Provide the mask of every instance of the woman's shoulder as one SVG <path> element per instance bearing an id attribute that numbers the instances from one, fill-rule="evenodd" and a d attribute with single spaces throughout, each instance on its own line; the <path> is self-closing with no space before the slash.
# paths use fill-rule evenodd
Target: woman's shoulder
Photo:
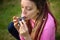
<path id="1" fill-rule="evenodd" d="M 55 26 L 54 17 L 49 13 L 48 12 L 48 17 L 46 23 L 44 27 L 44 29 L 41 36 L 41 40 L 55 40 Z"/>
<path id="2" fill-rule="evenodd" d="M 45 28 L 48 28 L 55 27 L 55 23 L 54 18 L 52 15 L 53 14 L 48 13 L 48 17 L 46 23 Z"/>
<path id="3" fill-rule="evenodd" d="M 53 21 L 54 23 L 54 18 L 52 14 L 50 13 L 48 13 L 48 20 Z"/>

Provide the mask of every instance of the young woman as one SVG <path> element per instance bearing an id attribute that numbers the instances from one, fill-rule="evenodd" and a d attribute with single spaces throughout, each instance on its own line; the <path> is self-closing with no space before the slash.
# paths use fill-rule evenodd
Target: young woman
<path id="1" fill-rule="evenodd" d="M 21 0 L 21 8 L 22 10 L 21 17 L 25 17 L 25 20 L 23 20 L 19 22 L 20 24 L 19 28 L 18 25 L 18 20 L 19 18 L 15 16 L 13 18 L 13 22 L 11 22 L 8 28 L 9 32 L 16 38 L 19 40 L 55 40 L 55 36 L 56 26 L 55 28 L 56 24 L 55 20 L 48 8 L 47 1 L 48 0 Z"/>

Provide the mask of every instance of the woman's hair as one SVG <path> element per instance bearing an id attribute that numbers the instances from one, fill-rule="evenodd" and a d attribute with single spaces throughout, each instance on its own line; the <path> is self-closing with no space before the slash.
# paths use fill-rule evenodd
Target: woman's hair
<path id="1" fill-rule="evenodd" d="M 46 23 L 48 15 L 48 11 L 50 14 L 50 11 L 48 7 L 47 0 L 29 0 L 35 3 L 37 8 L 39 11 L 39 13 L 37 13 L 37 19 L 36 17 L 34 28 L 32 29 L 30 22 L 30 20 L 28 20 L 27 24 L 29 32 L 29 33 L 31 36 L 32 40 L 39 40 L 41 36 L 42 32 L 44 28 L 44 26 Z"/>
<path id="2" fill-rule="evenodd" d="M 45 0 L 29 0 L 35 3 L 37 8 L 39 11 L 39 13 L 37 13 L 37 17 L 35 21 L 34 29 L 31 28 L 30 26 L 31 26 L 29 22 L 28 27 L 29 25 L 28 29 L 29 27 L 29 32 L 31 36 L 32 40 L 39 40 L 39 39 L 41 35 L 46 21 L 49 9 L 48 8 L 47 1 Z M 46 20 L 43 20 L 44 19 Z"/>

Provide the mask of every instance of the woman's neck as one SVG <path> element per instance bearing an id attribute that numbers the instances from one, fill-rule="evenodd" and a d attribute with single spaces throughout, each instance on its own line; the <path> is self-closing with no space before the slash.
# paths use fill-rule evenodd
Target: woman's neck
<path id="1" fill-rule="evenodd" d="M 35 15 L 32 19 L 34 23 L 35 22 L 37 17 Z"/>

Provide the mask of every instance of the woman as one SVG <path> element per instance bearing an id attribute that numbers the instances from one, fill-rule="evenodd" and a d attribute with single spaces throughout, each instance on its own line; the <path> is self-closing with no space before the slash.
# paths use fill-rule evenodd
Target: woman
<path id="1" fill-rule="evenodd" d="M 48 8 L 47 1 L 45 0 L 21 0 L 21 6 L 22 12 L 21 17 L 25 17 L 25 20 L 23 20 L 19 22 L 20 24 L 20 26 L 18 26 L 18 20 L 19 18 L 15 16 L 13 18 L 13 22 L 11 22 L 8 28 L 9 32 L 16 38 L 19 40 L 55 40 L 55 36 L 56 26 L 55 28 L 56 24 L 55 20 Z"/>

